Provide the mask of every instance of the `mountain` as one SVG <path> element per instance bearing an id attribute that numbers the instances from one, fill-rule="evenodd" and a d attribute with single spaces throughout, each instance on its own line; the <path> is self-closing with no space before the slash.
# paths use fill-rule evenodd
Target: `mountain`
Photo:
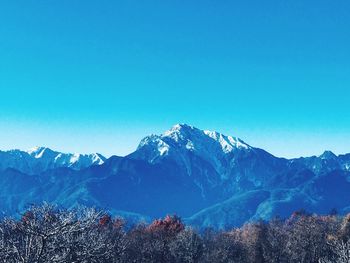
<path id="1" fill-rule="evenodd" d="M 326 213 L 335 208 L 340 213 L 350 212 L 350 154 L 338 156 L 328 151 L 319 156 L 292 159 L 278 158 L 263 150 L 252 146 L 238 138 L 224 135 L 218 132 L 202 130 L 185 124 L 178 124 L 162 134 L 147 136 L 141 141 L 136 151 L 124 157 L 113 156 L 106 160 L 98 161 L 98 165 L 89 166 L 90 162 L 73 165 L 74 162 L 61 162 L 57 168 L 48 160 L 39 169 L 32 165 L 28 173 L 24 168 L 28 169 L 27 158 L 55 160 L 52 156 L 58 156 L 53 151 L 40 149 L 24 153 L 19 151 L 17 162 L 9 168 L 0 170 L 0 187 L 3 191 L 0 197 L 3 212 L 11 213 L 20 210 L 28 203 L 39 202 L 44 200 L 70 207 L 80 204 L 97 206 L 108 209 L 113 213 L 127 216 L 130 220 L 151 219 L 174 213 L 183 217 L 188 224 L 201 227 L 224 228 L 241 225 L 248 220 L 268 219 L 277 215 L 286 217 L 296 210 L 305 209 L 311 212 Z M 61 160 L 72 160 L 72 154 L 69 158 Z M 33 173 L 37 168 L 39 172 Z"/>
<path id="2" fill-rule="evenodd" d="M 24 173 L 31 174 L 37 174 L 47 170 L 52 169 L 63 167 L 68 167 L 77 170 L 88 167 L 92 165 L 100 165 L 107 159 L 100 154 L 96 153 L 92 154 L 77 154 L 65 153 L 57 152 L 45 147 L 35 147 L 27 151 L 16 150 L 4 151 L 0 151 L 0 171 L 9 168 L 13 168 Z"/>

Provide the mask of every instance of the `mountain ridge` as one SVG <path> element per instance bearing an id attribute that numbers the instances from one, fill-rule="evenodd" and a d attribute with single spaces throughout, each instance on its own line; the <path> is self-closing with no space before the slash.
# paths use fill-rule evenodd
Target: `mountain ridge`
<path id="1" fill-rule="evenodd" d="M 318 156 L 289 159 L 277 157 L 262 149 L 256 148 L 233 136 L 227 136 L 217 132 L 201 130 L 187 124 L 179 124 L 160 135 L 150 135 L 145 137 L 134 152 L 124 157 L 112 156 L 101 164 L 75 169 L 71 167 L 61 167 L 43 171 L 38 174 L 32 174 L 28 183 L 25 174 L 17 174 L 13 171 L 0 172 L 1 179 L 0 184 L 5 193 L 2 197 L 2 202 L 9 212 L 16 207 L 16 200 L 20 205 L 16 209 L 23 208 L 25 203 L 47 201 L 70 207 L 80 204 L 98 206 L 120 214 L 131 215 L 151 219 L 174 213 L 181 216 L 192 225 L 203 227 L 211 226 L 218 228 L 237 226 L 247 221 L 260 219 L 268 219 L 276 215 L 287 216 L 296 210 L 304 208 L 312 212 L 325 213 L 334 208 L 343 213 L 350 211 L 350 197 L 347 193 L 350 189 L 350 154 L 336 155 L 328 151 Z M 31 153 L 40 158 L 45 155 L 46 150 L 39 148 Z M 11 182 L 19 185 L 12 187 Z M 13 177 L 19 178 L 16 182 Z"/>
<path id="2" fill-rule="evenodd" d="M 4 170 L 7 168 L 13 168 L 25 173 L 31 174 L 35 174 L 43 172 L 47 170 L 52 169 L 63 167 L 69 167 L 73 169 L 78 170 L 88 167 L 92 165 L 99 165 L 103 163 L 106 159 L 104 156 L 98 153 L 88 154 L 82 154 L 64 153 L 52 150 L 47 147 L 41 147 L 37 146 L 25 151 L 17 149 L 10 150 L 6 151 L 0 151 L 0 170 Z"/>

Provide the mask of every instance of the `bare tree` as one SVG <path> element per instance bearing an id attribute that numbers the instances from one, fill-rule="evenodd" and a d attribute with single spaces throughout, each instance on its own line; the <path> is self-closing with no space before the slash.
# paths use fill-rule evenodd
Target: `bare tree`
<path id="1" fill-rule="evenodd" d="M 192 229 L 186 228 L 178 216 L 168 216 L 163 219 L 156 220 L 149 224 L 140 224 L 126 231 L 125 222 L 119 218 L 113 218 L 109 215 L 95 209 L 82 207 L 69 210 L 61 209 L 49 204 L 44 204 L 40 206 L 32 206 L 18 218 L 6 218 L 0 220 L 0 262 L 9 263 L 40 263 L 44 262 L 63 263 L 127 263 L 131 262 L 154 263 L 207 263 L 211 262 L 222 263 L 253 263 L 278 262 L 284 263 L 303 262 L 317 262 L 321 263 L 336 262 L 350 262 L 349 216 L 342 217 L 334 215 L 328 216 L 319 216 L 307 214 L 303 212 L 294 213 L 288 220 L 275 219 L 268 222 L 247 223 L 242 227 L 220 232 L 209 230 L 199 233 Z"/>
<path id="2" fill-rule="evenodd" d="M 301 215 L 291 219 L 288 229 L 288 240 L 286 246 L 287 251 L 289 258 L 289 262 L 302 262 L 308 263 L 317 262 L 329 253 L 329 248 L 327 245 L 327 239 L 330 234 L 333 234 L 333 229 L 332 227 L 335 220 L 333 217 L 320 217 L 313 215 Z"/>
<path id="3" fill-rule="evenodd" d="M 188 228 L 178 233 L 176 237 L 169 245 L 169 249 L 172 256 L 174 262 L 189 263 L 194 263 L 199 262 L 200 257 L 202 256 L 203 248 L 203 243 L 201 239 L 198 234 L 193 231 L 192 229 Z"/>
<path id="4" fill-rule="evenodd" d="M 241 234 L 239 229 L 236 229 L 228 233 L 213 233 L 209 232 L 203 240 L 204 244 L 204 249 L 203 256 L 200 262 L 210 263 L 208 262 L 227 263 L 240 263 L 249 262 L 248 257 L 247 249 L 245 245 L 241 239 Z"/>
<path id="5" fill-rule="evenodd" d="M 288 256 L 286 250 L 286 246 L 288 238 L 288 234 L 285 227 L 284 221 L 280 220 L 279 218 L 275 218 L 268 223 L 266 227 L 265 236 L 265 242 L 262 243 L 263 251 L 263 257 L 265 260 L 265 262 L 278 263 L 288 262 Z"/>
<path id="6" fill-rule="evenodd" d="M 0 230 L 5 237 L 4 248 L 7 254 L 5 255 L 9 262 L 37 263 L 44 262 L 65 262 L 66 258 L 70 251 L 73 243 L 71 237 L 80 233 L 94 225 L 101 214 L 94 209 L 88 208 L 80 208 L 76 210 L 69 210 L 58 209 L 54 206 L 47 204 L 41 206 L 31 206 L 22 216 L 21 221 L 16 221 L 12 219 L 5 220 L 1 225 Z"/>
<path id="7" fill-rule="evenodd" d="M 320 263 L 329 263 L 333 262 L 342 263 L 349 263 L 350 261 L 350 240 L 349 240 L 345 242 L 342 240 L 332 240 L 332 241 L 328 243 L 331 248 L 332 252 L 332 255 L 326 257 L 319 260 Z"/>

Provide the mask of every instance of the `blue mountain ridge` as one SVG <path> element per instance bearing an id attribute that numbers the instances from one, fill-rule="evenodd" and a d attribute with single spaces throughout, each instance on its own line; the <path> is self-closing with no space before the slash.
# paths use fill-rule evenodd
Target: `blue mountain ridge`
<path id="1" fill-rule="evenodd" d="M 75 169 L 64 167 L 48 169 L 36 174 L 27 174 L 12 167 L 6 167 L 0 157 L 0 186 L 2 190 L 0 196 L 0 209 L 7 214 L 15 214 L 24 209 L 27 204 L 45 201 L 58 204 L 70 208 L 80 204 L 104 208 L 117 215 L 121 215 L 132 221 L 152 219 L 175 213 L 183 218 L 190 225 L 201 227 L 228 228 L 234 226 L 239 226 L 250 220 L 269 219 L 277 215 L 286 217 L 296 210 L 301 209 L 323 214 L 335 209 L 340 213 L 350 212 L 350 154 L 337 156 L 328 151 L 320 156 L 292 159 L 278 158 L 261 149 L 250 146 L 240 139 L 215 132 L 201 130 L 189 125 L 181 124 L 173 127 L 161 135 L 149 135 L 142 140 L 136 151 L 125 157 L 112 156 L 101 164 Z"/>

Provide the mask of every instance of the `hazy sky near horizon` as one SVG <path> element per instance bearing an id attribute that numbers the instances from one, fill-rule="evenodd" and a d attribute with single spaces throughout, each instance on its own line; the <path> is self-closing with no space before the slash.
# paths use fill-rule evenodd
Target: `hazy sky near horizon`
<path id="1" fill-rule="evenodd" d="M 350 1 L 333 1 L 278 0 L 264 1 L 166 1 L 129 1 L 15 0 L 2 0 L 0 13 L 0 149 L 26 148 L 41 145 L 68 152 L 99 152 L 106 155 L 124 155 L 134 150 L 142 137 L 151 133 L 161 133 L 177 123 L 185 123 L 239 137 L 254 146 L 262 148 L 278 156 L 291 157 L 320 154 L 327 149 L 339 153 L 350 152 Z"/>

